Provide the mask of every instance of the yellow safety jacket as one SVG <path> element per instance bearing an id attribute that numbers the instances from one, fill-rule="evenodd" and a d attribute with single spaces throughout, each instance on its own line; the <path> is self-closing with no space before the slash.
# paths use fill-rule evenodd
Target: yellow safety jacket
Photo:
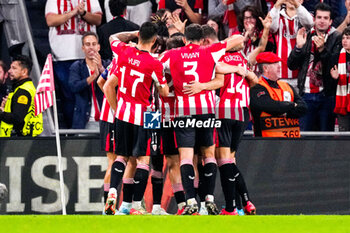
<path id="1" fill-rule="evenodd" d="M 299 119 L 289 118 L 282 116 L 273 116 L 263 111 L 260 116 L 260 120 L 262 135 L 262 137 L 300 137 Z M 277 81 L 279 89 L 271 87 L 264 78 L 259 78 L 259 84 L 265 87 L 270 95 L 271 99 L 278 101 L 289 101 L 294 102 L 294 94 L 292 88 L 285 82 L 281 81 Z"/>
<path id="2" fill-rule="evenodd" d="M 42 113 L 35 117 L 35 109 L 34 98 L 36 91 L 32 81 L 28 81 L 21 84 L 23 85 L 18 86 L 15 90 L 8 95 L 8 98 L 5 105 L 4 112 L 6 112 L 10 113 L 11 111 L 11 106 L 12 98 L 15 92 L 20 88 L 25 90 L 29 92 L 31 96 L 31 104 L 28 110 L 28 112 L 24 119 L 24 126 L 21 132 L 16 132 L 24 136 L 30 136 L 34 137 L 39 135 L 42 133 L 43 129 L 43 122 Z M 0 128 L 0 137 L 10 137 L 12 133 L 13 128 L 13 124 L 9 124 L 3 121 L 1 121 Z"/>

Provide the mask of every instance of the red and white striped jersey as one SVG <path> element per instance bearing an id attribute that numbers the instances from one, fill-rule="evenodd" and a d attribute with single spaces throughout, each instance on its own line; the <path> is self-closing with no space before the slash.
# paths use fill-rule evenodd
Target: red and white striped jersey
<path id="1" fill-rule="evenodd" d="M 284 61 L 287 61 L 289 55 L 292 50 L 295 46 L 296 42 L 296 37 L 298 29 L 299 19 L 298 21 L 296 17 L 290 18 L 286 15 L 281 12 L 279 22 L 279 28 L 276 34 L 276 41 L 277 45 L 276 52 L 279 57 Z M 293 70 L 288 69 L 287 65 L 283 65 L 282 67 L 281 65 L 281 72 L 280 77 L 283 78 L 297 78 L 298 72 L 297 70 L 291 71 Z"/>
<path id="2" fill-rule="evenodd" d="M 110 106 L 105 95 L 104 95 L 101 109 L 100 114 L 100 120 L 103 121 L 111 123 L 113 123 L 115 118 L 114 116 L 115 114 L 113 110 Z M 118 66 L 117 65 L 117 59 L 115 56 L 112 61 L 108 67 L 107 68 L 108 74 L 106 79 L 107 79 L 111 76 L 110 75 L 114 73 Z"/>
<path id="3" fill-rule="evenodd" d="M 118 78 L 118 88 L 117 103 L 116 118 L 123 121 L 138 125 L 143 125 L 143 113 L 146 111 L 152 111 L 155 109 L 153 91 L 154 93 L 154 82 L 156 86 L 161 86 L 166 84 L 166 80 L 163 74 L 163 66 L 161 62 L 151 56 L 149 52 L 139 50 L 135 47 L 130 46 L 118 40 L 111 43 L 111 50 L 118 55 L 118 63 L 117 61 L 118 68 L 115 73 Z"/>
<path id="4" fill-rule="evenodd" d="M 244 112 L 243 108 L 249 107 L 250 94 L 249 96 L 250 89 L 248 81 L 241 76 L 235 73 L 225 74 L 224 86 L 220 90 L 220 99 L 218 102 L 216 113 L 216 118 L 221 119 L 231 119 L 240 121 L 244 121 Z M 247 67 L 247 61 L 241 53 L 242 52 L 228 52 L 219 60 L 230 65 Z"/>
<path id="5" fill-rule="evenodd" d="M 192 81 L 197 81 L 203 83 L 207 82 L 213 79 L 215 72 L 215 65 L 221 56 L 225 54 L 226 44 L 225 42 L 221 42 L 208 46 L 201 46 L 193 44 L 190 44 L 184 47 L 173 49 L 165 53 L 164 58 L 164 64 L 166 69 L 169 69 L 173 80 L 174 90 L 176 99 L 175 102 L 175 117 L 194 115 L 211 114 L 215 114 L 215 93 L 212 91 L 203 91 L 191 96 L 183 93 L 184 87 L 185 86 Z"/>

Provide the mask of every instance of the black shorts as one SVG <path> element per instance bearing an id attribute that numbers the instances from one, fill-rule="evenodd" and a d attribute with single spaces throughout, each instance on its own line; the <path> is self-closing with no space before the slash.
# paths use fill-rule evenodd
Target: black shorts
<path id="1" fill-rule="evenodd" d="M 129 157 L 134 156 L 136 157 L 141 156 L 150 155 L 151 134 L 152 130 L 145 129 L 141 126 L 136 125 L 116 119 L 116 130 L 117 134 L 116 141 L 116 154 Z"/>
<path id="2" fill-rule="evenodd" d="M 161 130 L 161 146 L 162 154 L 167 155 L 165 156 L 174 155 L 179 155 L 176 143 L 175 132 L 174 128 L 173 127 L 165 128 L 163 127 Z"/>
<path id="3" fill-rule="evenodd" d="M 237 151 L 240 142 L 242 138 L 244 132 L 249 122 L 249 111 L 245 109 L 244 114 L 245 118 L 245 122 L 229 119 L 220 119 L 221 121 L 221 127 L 217 129 L 216 147 L 230 147 L 231 151 L 232 152 Z"/>
<path id="4" fill-rule="evenodd" d="M 150 155 L 153 156 L 161 155 L 161 130 L 159 129 L 154 129 L 152 130 L 151 131 L 151 136 L 150 151 Z"/>
<path id="5" fill-rule="evenodd" d="M 196 122 L 199 121 L 205 122 L 203 121 L 208 121 L 212 122 L 215 121 L 215 114 L 205 114 L 203 115 L 197 115 L 186 117 L 175 118 L 176 125 L 175 130 L 177 146 L 179 148 L 184 147 L 191 148 L 208 147 L 214 145 L 214 138 L 215 132 L 213 124 L 209 124 L 209 127 L 198 127 L 191 125 L 188 127 L 186 127 L 190 125 L 185 123 L 194 121 Z M 182 125 L 178 122 L 184 121 L 185 127 L 180 127 Z"/>
<path id="6" fill-rule="evenodd" d="M 100 121 L 100 134 L 101 150 L 107 152 L 115 152 L 115 137 L 116 139 L 115 130 L 115 125 L 116 124 L 103 121 Z"/>

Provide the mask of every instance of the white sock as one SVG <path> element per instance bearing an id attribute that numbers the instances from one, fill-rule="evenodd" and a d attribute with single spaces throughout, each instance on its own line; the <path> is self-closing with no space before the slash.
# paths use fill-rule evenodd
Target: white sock
<path id="1" fill-rule="evenodd" d="M 187 200 L 187 204 L 190 205 L 197 204 L 196 199 L 194 198 L 189 199 Z"/>
<path id="2" fill-rule="evenodd" d="M 161 205 L 159 204 L 154 204 L 152 210 L 160 210 L 161 209 Z"/>
<path id="3" fill-rule="evenodd" d="M 131 209 L 132 205 L 132 203 L 126 202 L 123 201 L 120 207 L 120 208 Z"/>
<path id="4" fill-rule="evenodd" d="M 214 196 L 212 195 L 206 195 L 205 201 L 212 202 L 214 202 Z"/>
<path id="5" fill-rule="evenodd" d="M 108 195 L 109 194 L 115 193 L 113 194 L 117 195 L 117 190 L 114 188 L 110 188 L 109 191 Z"/>
<path id="6" fill-rule="evenodd" d="M 178 209 L 180 210 L 184 208 L 185 205 L 186 207 L 186 203 L 184 202 L 182 202 L 178 204 Z"/>
<path id="7" fill-rule="evenodd" d="M 205 201 L 204 201 L 200 203 L 200 207 L 202 208 L 205 208 Z"/>
<path id="8" fill-rule="evenodd" d="M 141 201 L 133 201 L 132 204 L 132 208 L 136 209 L 140 209 L 142 206 L 141 205 Z"/>

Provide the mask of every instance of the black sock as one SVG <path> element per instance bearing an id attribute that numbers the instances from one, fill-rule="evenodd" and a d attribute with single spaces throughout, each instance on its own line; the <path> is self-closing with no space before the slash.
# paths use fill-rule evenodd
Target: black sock
<path id="1" fill-rule="evenodd" d="M 235 164 L 232 165 L 234 165 L 234 169 L 233 169 L 235 176 L 237 184 L 236 187 L 242 199 L 243 206 L 246 206 L 248 201 L 250 200 L 247 188 L 242 174 L 239 170 Z"/>
<path id="2" fill-rule="evenodd" d="M 129 203 L 133 202 L 132 201 L 133 195 L 134 184 L 132 183 L 123 183 L 123 201 Z"/>
<path id="3" fill-rule="evenodd" d="M 106 203 L 108 196 L 108 191 L 104 191 L 104 203 Z"/>
<path id="4" fill-rule="evenodd" d="M 216 180 L 217 167 L 216 163 L 208 163 L 204 165 L 204 173 L 203 184 L 205 192 L 205 195 L 213 195 L 214 193 L 215 186 Z"/>
<path id="5" fill-rule="evenodd" d="M 235 201 L 237 209 L 243 209 L 241 198 L 241 196 L 240 196 L 237 186 L 238 186 L 237 184 L 237 180 L 236 182 L 236 186 L 235 197 Z"/>
<path id="6" fill-rule="evenodd" d="M 200 202 L 204 202 L 205 200 L 206 192 L 204 182 L 204 168 L 202 164 L 203 163 L 198 163 L 197 167 L 198 169 L 199 180 L 198 185 L 197 191 L 200 201 Z"/>
<path id="7" fill-rule="evenodd" d="M 195 198 L 195 194 L 194 183 L 195 176 L 194 169 L 192 164 L 184 164 L 180 166 L 181 173 L 181 177 L 182 183 L 186 196 L 186 200 L 193 198 Z"/>
<path id="8" fill-rule="evenodd" d="M 121 181 L 123 177 L 125 169 L 125 164 L 117 160 L 113 163 L 111 171 L 111 173 L 110 188 L 115 188 L 116 190 Z"/>
<path id="9" fill-rule="evenodd" d="M 161 204 L 161 200 L 163 192 L 163 180 L 164 179 L 160 178 L 151 177 L 152 186 L 153 198 L 153 204 Z"/>
<path id="10" fill-rule="evenodd" d="M 221 184 L 225 199 L 226 204 L 225 209 L 226 211 L 230 212 L 234 211 L 235 205 L 236 182 L 234 176 L 232 165 L 232 163 L 228 163 L 219 167 L 220 173 Z"/>
<path id="11" fill-rule="evenodd" d="M 133 201 L 141 201 L 143 197 L 147 184 L 149 172 L 148 170 L 137 168 L 135 173 L 134 180 L 134 194 Z"/>
<path id="12" fill-rule="evenodd" d="M 177 204 L 181 203 L 186 201 L 185 196 L 185 195 L 184 191 L 178 191 L 174 193 L 175 199 Z"/>

